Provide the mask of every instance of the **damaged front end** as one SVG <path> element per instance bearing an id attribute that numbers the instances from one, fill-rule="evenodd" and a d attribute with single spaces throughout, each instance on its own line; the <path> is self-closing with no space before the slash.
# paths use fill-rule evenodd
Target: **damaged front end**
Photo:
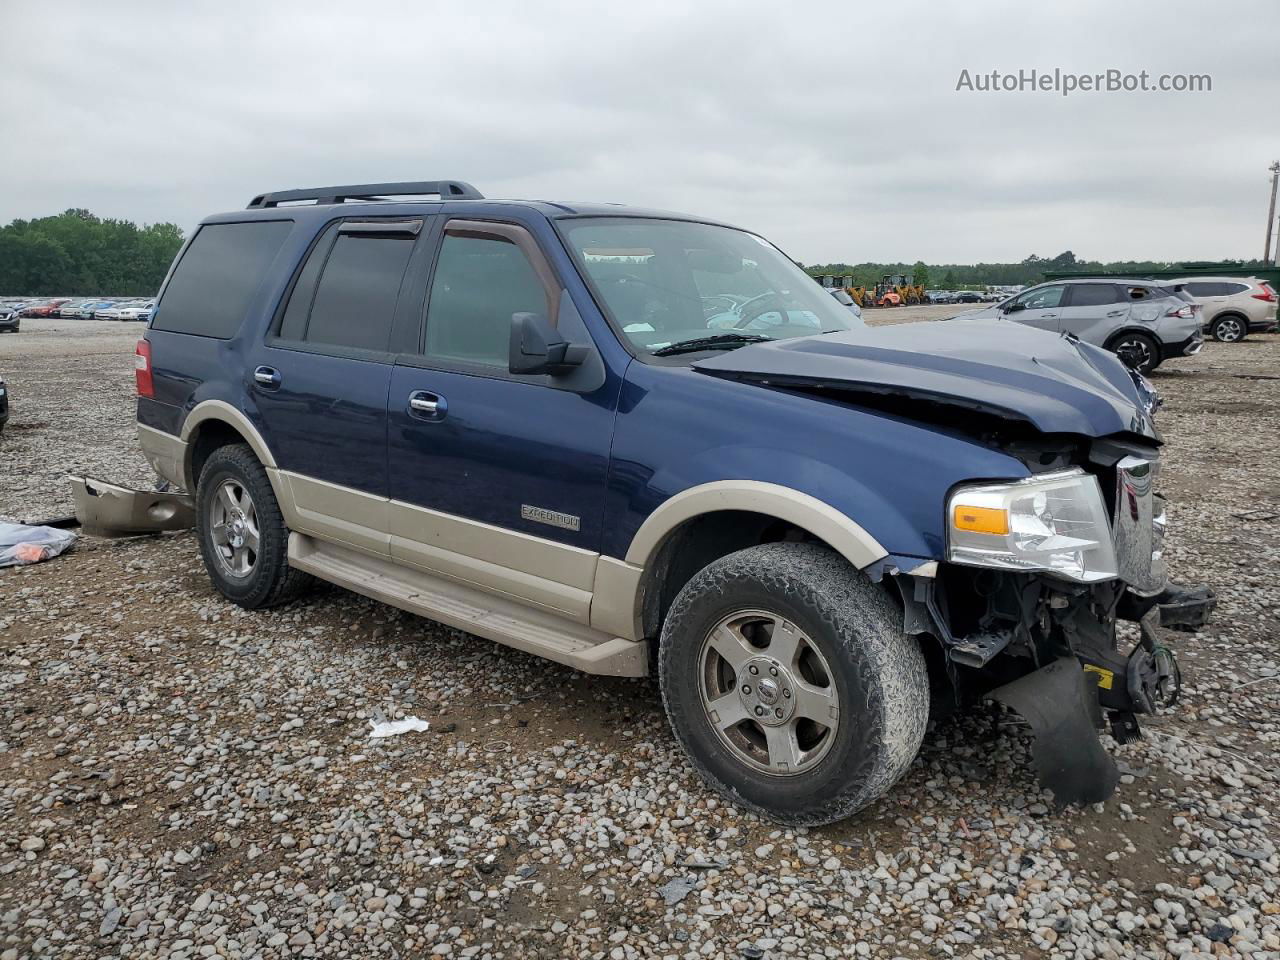
<path id="1" fill-rule="evenodd" d="M 1175 654 L 1160 638 L 1158 627 L 1192 630 L 1205 625 L 1216 602 L 1207 586 L 1183 586 L 1168 582 L 1162 554 L 1165 519 L 1162 499 L 1154 490 L 1159 464 L 1153 448 L 1107 440 L 1072 450 L 1042 451 L 1037 462 L 1048 467 L 1035 509 L 1057 514 L 1042 532 L 1040 543 L 1085 556 L 1092 543 L 1087 520 L 1068 503 L 1054 504 L 1055 478 L 1096 478 L 1105 503 L 1103 558 L 1092 571 L 1087 560 L 1065 573 L 980 568 L 989 556 L 1005 561 L 999 549 L 989 548 L 972 563 L 953 543 L 949 561 L 927 571 L 891 557 L 884 572 L 893 572 L 903 595 L 907 631 L 937 637 L 941 653 L 936 665 L 951 695 L 936 704 L 942 711 L 990 699 L 1017 711 L 1034 732 L 1033 756 L 1042 785 L 1052 790 L 1058 804 L 1101 802 L 1110 796 L 1119 780 L 1117 768 L 1095 733 L 1106 726 L 1119 743 L 1140 737 L 1139 716 L 1154 715 L 1176 703 L 1182 683 Z M 992 499 L 969 496 L 962 501 L 979 504 L 952 522 L 992 530 L 1005 529 Z M 1116 626 L 1119 620 L 1137 623 L 1137 640 L 1122 644 Z M 1011 509 L 1004 523 L 1026 530 L 1043 516 L 1021 517 Z M 1061 468 L 1074 459 L 1074 474 Z M 1034 474 L 1027 489 L 1037 489 Z"/>

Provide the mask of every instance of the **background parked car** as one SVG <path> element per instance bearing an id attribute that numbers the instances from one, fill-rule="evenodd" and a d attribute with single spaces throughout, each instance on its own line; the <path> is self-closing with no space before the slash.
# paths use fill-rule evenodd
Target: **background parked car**
<path id="1" fill-rule="evenodd" d="M 20 309 L 12 307 L 0 307 L 0 332 L 19 332 L 20 328 Z"/>
<path id="2" fill-rule="evenodd" d="M 55 311 L 64 303 L 68 301 L 64 298 L 60 299 L 54 299 L 32 303 L 22 309 L 22 317 L 48 317 L 53 316 Z"/>
<path id="3" fill-rule="evenodd" d="M 5 424 L 9 418 L 9 399 L 6 382 L 0 375 L 0 432 L 2 432 Z"/>
<path id="4" fill-rule="evenodd" d="M 95 313 L 95 318 L 99 320 L 135 320 L 146 319 L 154 305 L 153 301 L 147 300 L 133 300 L 120 302 Z"/>
<path id="5" fill-rule="evenodd" d="M 955 302 L 955 292 L 944 290 L 929 291 L 928 297 L 931 303 L 939 303 L 943 304 Z"/>
<path id="6" fill-rule="evenodd" d="M 1051 332 L 1071 333 L 1086 342 L 1111 350 L 1133 367 L 1146 374 L 1168 358 L 1198 354 L 1203 342 L 1200 306 L 1185 292 L 1161 281 L 1141 280 L 1118 280 L 1109 278 L 1056 281 L 1034 286 L 1000 304 L 961 314 L 951 319 L 984 319 L 1000 317 Z"/>
<path id="7" fill-rule="evenodd" d="M 966 290 L 956 292 L 952 302 L 961 303 L 978 303 L 982 302 L 983 298 L 981 294 L 975 291 Z"/>
<path id="8" fill-rule="evenodd" d="M 87 302 L 84 298 L 74 298 L 62 304 L 54 311 L 53 315 L 58 317 L 65 318 L 75 317 L 77 311 L 83 304 Z"/>
<path id="9" fill-rule="evenodd" d="M 93 319 L 98 311 L 114 305 L 115 301 L 107 300 L 88 300 L 75 311 L 75 316 L 80 319 Z"/>
<path id="10" fill-rule="evenodd" d="M 1269 331 L 1276 326 L 1278 296 L 1269 284 L 1256 278 L 1222 277 L 1191 277 L 1168 282 L 1172 285 L 1180 285 L 1202 308 L 1204 331 L 1220 342 L 1235 342 L 1243 339 L 1251 332 Z"/>

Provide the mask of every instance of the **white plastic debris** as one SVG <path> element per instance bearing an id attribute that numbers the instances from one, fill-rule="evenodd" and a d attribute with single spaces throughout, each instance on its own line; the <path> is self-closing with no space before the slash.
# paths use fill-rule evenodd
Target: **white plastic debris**
<path id="1" fill-rule="evenodd" d="M 378 722 L 370 721 L 371 731 L 369 737 L 375 739 L 396 736 L 410 732 L 424 732 L 429 730 L 429 722 L 421 720 L 415 717 L 410 717 L 397 721 L 386 721 Z"/>
<path id="2" fill-rule="evenodd" d="M 37 563 L 52 558 L 66 551 L 77 540 L 77 535 L 71 531 L 45 526 L 33 526 L 0 522 L 0 567 L 4 567 Z"/>

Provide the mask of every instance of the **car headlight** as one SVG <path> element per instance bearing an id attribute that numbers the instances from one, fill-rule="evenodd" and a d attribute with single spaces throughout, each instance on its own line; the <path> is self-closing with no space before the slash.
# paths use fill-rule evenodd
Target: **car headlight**
<path id="1" fill-rule="evenodd" d="M 1096 478 L 1076 468 L 1008 483 L 956 487 L 948 499 L 948 561 L 965 565 L 1017 571 L 1042 571 L 1080 582 L 1093 582 L 1115 578 L 1119 573 L 1104 501 Z"/>

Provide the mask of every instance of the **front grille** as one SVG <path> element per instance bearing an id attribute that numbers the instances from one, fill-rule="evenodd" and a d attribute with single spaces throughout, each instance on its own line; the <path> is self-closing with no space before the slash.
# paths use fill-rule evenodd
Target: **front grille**
<path id="1" fill-rule="evenodd" d="M 1164 501 L 1154 490 L 1159 464 L 1158 460 L 1126 455 L 1116 466 L 1116 490 L 1113 519 L 1113 534 L 1119 577 L 1137 593 L 1144 596 L 1158 593 L 1165 588 L 1167 576 L 1163 555 L 1163 541 L 1166 523 Z"/>

